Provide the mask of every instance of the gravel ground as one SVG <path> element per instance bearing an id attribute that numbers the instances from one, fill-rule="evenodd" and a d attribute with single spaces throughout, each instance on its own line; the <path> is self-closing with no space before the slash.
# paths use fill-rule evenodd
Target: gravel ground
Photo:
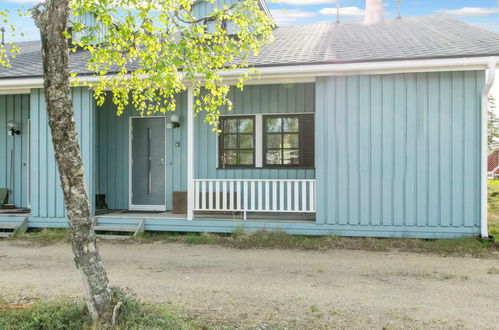
<path id="1" fill-rule="evenodd" d="M 169 305 L 176 310 L 181 310 L 191 318 L 207 321 L 216 328 L 273 329 L 279 328 L 302 329 L 361 329 L 434 328 L 499 329 L 499 261 L 491 259 L 456 258 L 417 254 L 338 250 L 319 252 L 284 250 L 239 250 L 203 245 L 198 246 L 157 242 L 150 244 L 128 244 L 103 242 L 100 246 L 112 285 L 128 288 L 148 303 Z M 58 299 L 62 297 L 77 297 L 81 295 L 80 278 L 73 264 L 69 245 L 59 244 L 42 247 L 19 241 L 1 241 L 0 246 L 0 294 L 11 299 Z"/>

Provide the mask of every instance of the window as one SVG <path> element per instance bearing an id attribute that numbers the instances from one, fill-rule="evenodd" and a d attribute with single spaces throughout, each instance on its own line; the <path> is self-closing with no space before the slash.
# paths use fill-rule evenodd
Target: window
<path id="1" fill-rule="evenodd" d="M 314 167 L 314 119 L 313 115 L 293 115 L 291 116 L 264 116 L 264 137 L 263 141 L 264 145 L 264 167 Z"/>
<path id="2" fill-rule="evenodd" d="M 240 116 L 238 117 L 225 117 L 221 118 L 221 135 L 219 141 L 219 161 L 220 167 L 253 167 L 255 164 L 255 121 L 254 116 Z"/>
<path id="3" fill-rule="evenodd" d="M 300 114 L 298 115 L 266 115 L 244 116 L 223 116 L 220 121 L 221 133 L 219 137 L 219 168 L 241 167 L 274 168 L 278 167 L 299 168 L 314 168 L 315 148 L 314 114 Z"/>

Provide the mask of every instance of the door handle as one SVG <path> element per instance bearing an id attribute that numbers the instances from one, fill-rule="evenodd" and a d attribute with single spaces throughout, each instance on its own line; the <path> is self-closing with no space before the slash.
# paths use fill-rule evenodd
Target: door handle
<path id="1" fill-rule="evenodd" d="M 158 163 L 158 165 L 165 165 L 165 160 L 162 158 Z"/>

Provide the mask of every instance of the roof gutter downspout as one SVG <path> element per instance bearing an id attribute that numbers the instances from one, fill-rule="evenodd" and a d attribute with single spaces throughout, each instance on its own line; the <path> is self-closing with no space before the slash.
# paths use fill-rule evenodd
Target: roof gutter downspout
<path id="1" fill-rule="evenodd" d="M 488 65 L 488 75 L 486 83 L 482 93 L 481 108 L 481 214 L 481 234 L 482 238 L 487 239 L 489 238 L 488 225 L 488 149 L 488 100 L 490 91 L 495 81 L 496 74 L 497 58 L 492 58 Z"/>

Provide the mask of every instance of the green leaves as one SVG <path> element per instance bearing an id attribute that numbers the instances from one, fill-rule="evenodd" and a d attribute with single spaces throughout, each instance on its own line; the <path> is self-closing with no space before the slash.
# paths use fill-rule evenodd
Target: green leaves
<path id="1" fill-rule="evenodd" d="M 73 34 L 77 48 L 88 51 L 88 67 L 99 80 L 93 86 L 97 103 L 104 102 L 104 94 L 108 91 L 113 93 L 112 101 L 116 104 L 119 115 L 129 104 L 142 114 L 171 111 L 175 110 L 174 96 L 189 86 L 193 87 L 196 100 L 195 105 L 196 113 L 204 112 L 209 123 L 216 129 L 221 107 L 232 107 L 228 98 L 229 86 L 222 76 L 223 72 L 248 67 L 248 54 L 258 54 L 262 46 L 271 41 L 272 23 L 269 17 L 260 10 L 257 0 L 243 0 L 230 7 L 219 8 L 207 17 L 196 17 L 192 10 L 193 0 L 72 0 L 74 13 Z M 252 75 L 245 73 L 239 77 L 237 86 L 241 88 Z M 214 0 L 205 0 L 210 4 Z"/>
<path id="2" fill-rule="evenodd" d="M 0 43 L 0 66 L 6 67 L 10 68 L 10 64 L 9 59 L 17 57 L 15 56 L 20 52 L 20 48 L 11 42 L 9 42 L 7 46 Z M 8 28 L 5 28 L 4 33 L 10 32 L 13 37 L 15 37 L 15 33 L 16 29 L 14 25 L 9 25 L 8 24 L 8 14 L 11 13 L 7 10 L 0 10 L 0 20 L 2 23 L 2 25 L 8 25 L 8 26 Z M 20 12 L 19 15 L 23 15 Z M 20 34 L 23 35 L 23 33 Z"/>

